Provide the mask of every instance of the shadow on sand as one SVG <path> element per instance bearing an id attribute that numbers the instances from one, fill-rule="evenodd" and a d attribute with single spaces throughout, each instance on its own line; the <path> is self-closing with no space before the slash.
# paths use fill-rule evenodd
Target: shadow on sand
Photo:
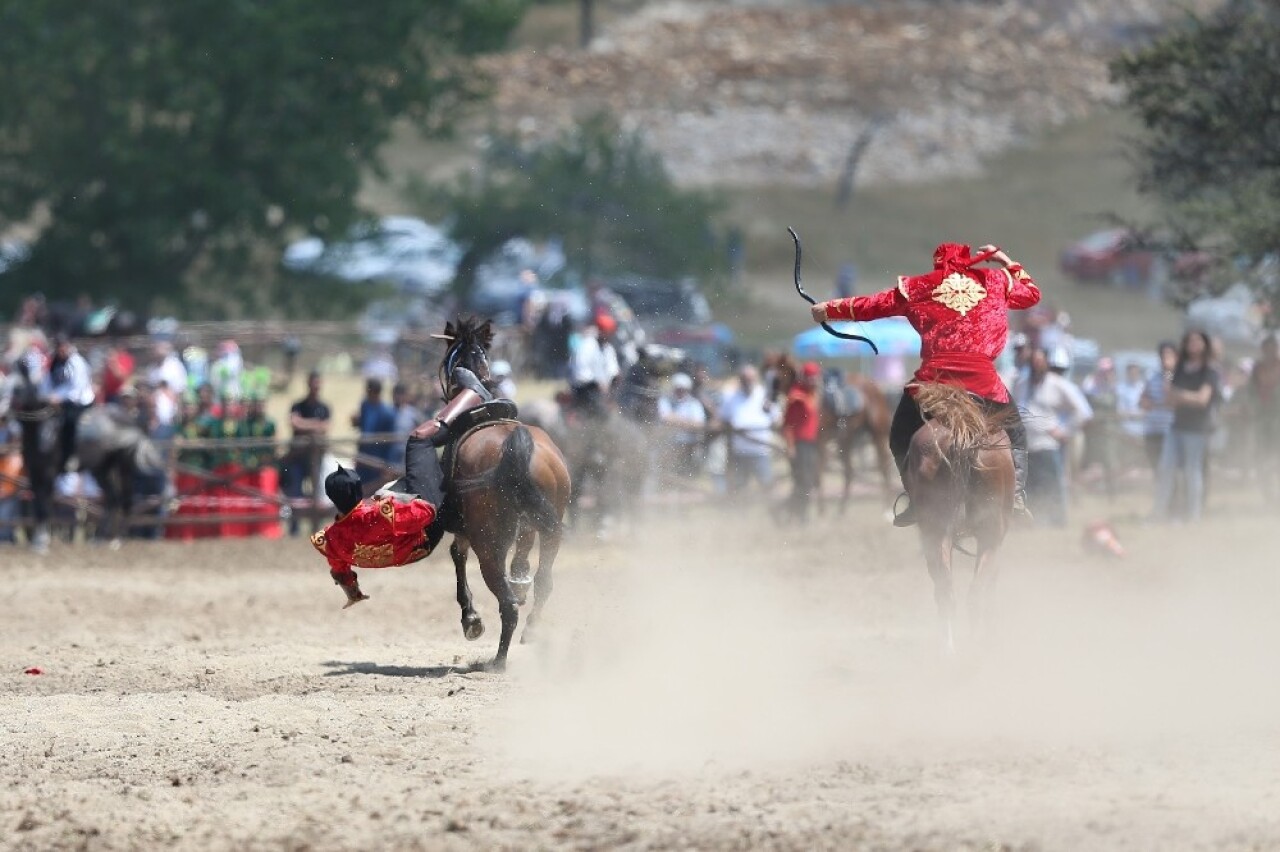
<path id="1" fill-rule="evenodd" d="M 456 674 L 465 674 L 487 671 L 486 665 L 482 662 L 444 666 L 417 667 L 380 665 L 373 662 L 351 662 L 330 660 L 321 664 L 330 671 L 324 673 L 325 677 L 356 675 L 375 675 L 395 677 L 437 679 Z"/>

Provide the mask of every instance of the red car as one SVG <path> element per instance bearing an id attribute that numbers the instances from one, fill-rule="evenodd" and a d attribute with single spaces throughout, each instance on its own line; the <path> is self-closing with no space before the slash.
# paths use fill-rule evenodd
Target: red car
<path id="1" fill-rule="evenodd" d="M 1060 256 L 1060 267 L 1064 273 L 1082 282 L 1112 282 L 1135 287 L 1145 285 L 1149 280 L 1158 255 L 1155 251 L 1141 246 L 1134 232 L 1126 228 L 1115 228 L 1094 233 L 1066 248 Z M 1173 257 L 1169 272 L 1174 279 L 1187 280 L 1196 278 L 1208 268 L 1209 256 L 1201 252 L 1179 252 Z"/>

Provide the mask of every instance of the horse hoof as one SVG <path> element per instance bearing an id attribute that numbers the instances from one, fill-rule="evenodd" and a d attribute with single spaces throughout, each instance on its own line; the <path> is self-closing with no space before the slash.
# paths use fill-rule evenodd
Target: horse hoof
<path id="1" fill-rule="evenodd" d="M 506 658 L 495 658 L 484 668 L 491 673 L 504 673 L 506 668 Z"/>
<path id="2" fill-rule="evenodd" d="M 463 630 L 465 638 L 469 641 L 474 641 L 480 638 L 484 633 L 484 626 L 482 621 L 478 616 L 471 620 L 463 619 Z"/>
<path id="3" fill-rule="evenodd" d="M 528 592 L 533 582 L 531 578 L 526 577 L 513 577 L 509 579 L 509 585 L 516 599 L 518 605 L 522 606 L 526 603 L 528 596 Z"/>

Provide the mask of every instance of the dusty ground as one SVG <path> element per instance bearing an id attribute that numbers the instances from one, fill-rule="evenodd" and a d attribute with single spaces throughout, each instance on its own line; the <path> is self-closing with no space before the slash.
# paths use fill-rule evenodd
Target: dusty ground
<path id="1" fill-rule="evenodd" d="M 543 642 L 515 649 L 508 676 L 464 671 L 496 643 L 496 611 L 486 591 L 475 588 L 490 631 L 474 646 L 462 640 L 447 559 L 366 575 L 370 601 L 348 611 L 305 541 L 57 550 L 41 563 L 9 550 L 0 555 L 7 605 L 0 633 L 0 847 L 16 849 L 593 848 L 1274 848 L 1280 845 L 1280 678 L 1276 677 L 1280 572 L 1271 549 L 1273 520 L 1254 513 L 1195 529 L 1120 527 L 1132 555 L 1122 564 L 1093 563 L 1080 552 L 1077 532 L 1020 532 L 1007 549 L 999 597 L 1003 618 L 983 651 L 946 663 L 937 658 L 931 589 L 910 533 L 890 529 L 865 502 L 849 522 L 824 521 L 804 533 L 781 533 L 755 508 L 703 508 L 650 519 L 644 545 L 573 540 L 563 554 Z"/>

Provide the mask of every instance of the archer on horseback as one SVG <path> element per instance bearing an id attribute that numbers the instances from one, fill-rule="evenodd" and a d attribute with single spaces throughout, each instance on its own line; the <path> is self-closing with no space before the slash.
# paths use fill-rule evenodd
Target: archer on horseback
<path id="1" fill-rule="evenodd" d="M 918 384 L 934 383 L 961 387 L 980 399 L 986 414 L 1004 419 L 1012 450 L 1016 479 L 1014 513 L 1029 518 L 1025 503 L 1027 448 L 1025 428 L 1010 395 L 997 373 L 994 362 L 1004 349 L 1008 333 L 1007 309 L 1028 309 L 1040 301 L 1040 292 L 1031 276 L 1004 252 L 993 245 L 982 246 L 974 256 L 966 244 L 943 243 L 934 251 L 932 272 L 917 276 L 900 276 L 896 287 L 874 294 L 813 304 L 813 321 L 842 320 L 866 321 L 904 315 L 921 335 L 921 363 L 895 412 L 890 433 L 890 448 L 900 473 L 904 475 L 912 437 L 925 421 L 914 394 Z M 895 515 L 894 525 L 902 527 L 917 523 L 915 506 Z M 977 267 L 986 260 L 997 261 L 1002 268 Z"/>
<path id="2" fill-rule="evenodd" d="M 435 549 L 445 532 L 441 509 L 446 493 L 445 472 L 436 450 L 458 437 L 456 425 L 465 414 L 472 423 L 482 405 L 487 419 L 515 417 L 515 404 L 509 400 L 495 399 L 472 370 L 454 365 L 442 378 L 447 403 L 433 418 L 413 429 L 406 442 L 405 477 L 366 500 L 359 475 L 342 467 L 325 478 L 325 492 L 339 514 L 335 522 L 311 537 L 313 546 L 328 560 L 334 582 L 344 590 L 348 599 L 345 608 L 368 598 L 360 590 L 355 568 L 377 568 L 406 565 L 423 559 Z"/>

